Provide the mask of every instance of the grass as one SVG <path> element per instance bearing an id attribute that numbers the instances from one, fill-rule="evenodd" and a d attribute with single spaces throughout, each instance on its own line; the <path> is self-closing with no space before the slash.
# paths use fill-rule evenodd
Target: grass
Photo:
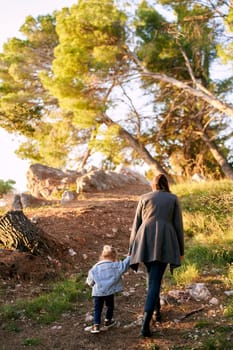
<path id="1" fill-rule="evenodd" d="M 230 298 L 229 296 L 229 300 L 227 304 L 226 306 L 225 304 L 224 311 L 224 316 L 232 320 L 233 316 L 233 296 L 231 296 Z"/>
<path id="2" fill-rule="evenodd" d="M 177 285 L 187 285 L 197 280 L 199 276 L 199 272 L 195 264 L 185 264 L 178 269 L 174 271 L 174 277 Z"/>
<path id="3" fill-rule="evenodd" d="M 23 340 L 22 345 L 26 346 L 24 347 L 29 346 L 34 346 L 41 345 L 41 340 L 37 338 L 25 338 L 27 339 Z"/>
<path id="4" fill-rule="evenodd" d="M 232 288 L 233 288 L 233 263 L 231 263 L 228 268 L 228 271 L 226 275 L 226 280 L 225 282 L 227 287 Z"/>
<path id="5" fill-rule="evenodd" d="M 88 294 L 87 288 L 85 284 L 84 277 L 80 277 L 77 279 L 71 279 L 65 280 L 55 284 L 52 288 L 50 293 L 43 294 L 29 301 L 22 300 L 18 300 L 15 305 L 9 304 L 5 305 L 0 308 L 0 315 L 3 320 L 10 320 L 10 322 L 21 318 L 26 317 L 35 321 L 41 324 L 49 324 L 55 321 L 60 318 L 62 314 L 71 311 L 75 308 L 76 304 L 85 293 L 86 291 Z"/>
<path id="6" fill-rule="evenodd" d="M 231 348 L 231 346 L 227 340 L 222 337 L 216 336 L 217 335 L 209 337 L 203 342 L 203 345 L 198 349 L 203 350 L 230 350 Z"/>
<path id="7" fill-rule="evenodd" d="M 225 180 L 213 181 L 201 183 L 191 183 L 179 184 L 172 187 L 172 191 L 178 195 L 180 199 L 184 217 L 185 241 L 186 248 L 183 268 L 177 270 L 175 277 L 176 281 L 180 284 L 184 284 L 188 282 L 187 275 L 190 270 L 190 282 L 195 278 L 194 270 L 196 269 L 196 277 L 198 277 L 197 270 L 201 274 L 203 270 L 215 267 L 222 268 L 223 271 L 227 271 L 227 266 L 233 262 L 233 190 L 232 181 Z M 228 272 L 228 284 L 232 278 L 233 272 Z"/>
<path id="8" fill-rule="evenodd" d="M 224 289 L 232 290 L 233 286 L 233 186 L 232 181 L 225 180 L 213 182 L 197 184 L 185 184 L 173 186 L 172 191 L 179 196 L 183 210 L 185 237 L 185 258 L 181 268 L 175 270 L 173 278 L 173 282 L 177 285 L 184 286 L 191 283 L 200 281 L 205 270 L 211 275 L 208 282 L 216 284 L 217 282 L 222 284 Z M 222 329 L 222 335 L 219 330 L 204 340 L 200 349 L 204 350 L 229 349 L 229 343 L 225 339 L 229 334 L 230 330 Z M 223 308 L 223 316 L 227 319 L 232 320 L 233 314 L 233 296 L 230 296 L 225 299 L 225 304 Z M 208 320 L 203 320 L 199 326 L 208 329 Z"/>

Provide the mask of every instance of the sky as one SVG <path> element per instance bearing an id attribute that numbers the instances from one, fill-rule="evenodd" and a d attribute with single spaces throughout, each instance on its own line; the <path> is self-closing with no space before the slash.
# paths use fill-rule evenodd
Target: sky
<path id="1" fill-rule="evenodd" d="M 50 14 L 55 10 L 59 10 L 64 7 L 70 7 L 71 5 L 76 3 L 76 0 L 0 0 L 0 51 L 2 51 L 2 45 L 9 39 L 13 37 L 21 37 L 19 31 L 24 22 L 26 17 L 30 15 L 34 16 Z M 26 174 L 30 162 L 19 159 L 14 153 L 19 143 L 15 136 L 7 134 L 5 130 L 0 128 L 0 179 L 6 181 L 10 179 L 16 181 L 15 187 L 17 192 L 23 192 L 27 190 L 26 185 Z"/>

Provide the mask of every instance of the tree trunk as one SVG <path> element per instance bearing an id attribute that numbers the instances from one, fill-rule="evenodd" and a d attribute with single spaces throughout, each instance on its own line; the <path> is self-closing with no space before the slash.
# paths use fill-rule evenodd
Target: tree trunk
<path id="1" fill-rule="evenodd" d="M 159 173 L 163 173 L 167 175 L 168 176 L 167 172 L 164 169 L 157 160 L 154 159 L 150 154 L 143 144 L 142 144 L 123 128 L 120 128 L 120 129 L 119 133 L 121 137 L 127 140 L 130 145 L 140 156 L 147 164 L 153 168 L 156 174 Z"/>
<path id="2" fill-rule="evenodd" d="M 88 148 L 83 157 L 81 163 L 78 168 L 77 171 L 83 170 L 87 162 L 87 161 L 91 154 L 91 150 Z"/>
<path id="3" fill-rule="evenodd" d="M 233 169 L 230 165 L 225 158 L 218 149 L 215 143 L 209 139 L 208 135 L 206 133 L 202 133 L 202 138 L 210 150 L 214 158 L 221 168 L 225 176 L 230 179 L 233 180 Z"/>
<path id="4" fill-rule="evenodd" d="M 46 245 L 42 242 L 38 228 L 24 215 L 23 211 L 19 210 L 11 211 L 6 212 L 8 213 L 0 217 L 0 245 L 5 249 L 24 251 L 28 251 L 34 254 L 41 255 L 42 249 L 44 253 L 45 251 Z"/>
<path id="5" fill-rule="evenodd" d="M 79 170 L 83 170 L 88 160 L 91 155 L 91 148 L 89 146 L 90 142 L 94 140 L 95 140 L 96 136 L 96 135 L 95 131 L 97 130 L 92 130 L 91 136 L 89 141 L 88 144 L 88 148 L 83 157 L 81 163 L 78 168 L 78 172 Z"/>
<path id="6" fill-rule="evenodd" d="M 147 164 L 154 170 L 155 175 L 162 173 L 166 175 L 170 183 L 173 184 L 174 180 L 173 179 L 161 165 L 158 161 L 153 158 L 143 144 L 141 143 L 136 139 L 127 131 L 118 124 L 113 121 L 107 116 L 105 115 L 103 118 L 103 122 L 108 125 L 117 125 L 119 128 L 119 135 L 126 140 L 129 144 L 139 155 L 145 162 Z"/>

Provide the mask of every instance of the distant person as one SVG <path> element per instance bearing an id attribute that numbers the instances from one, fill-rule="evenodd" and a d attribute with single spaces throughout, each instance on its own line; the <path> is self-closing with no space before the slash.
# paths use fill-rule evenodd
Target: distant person
<path id="1" fill-rule="evenodd" d="M 130 238 L 129 249 L 129 253 L 131 256 L 130 263 L 130 267 L 137 271 L 139 263 L 144 263 L 147 269 L 148 277 L 148 288 L 144 308 L 144 312 L 141 332 L 141 336 L 149 338 L 152 334 L 150 330 L 150 323 L 155 309 L 157 319 L 161 320 L 160 307 L 160 291 L 162 279 L 168 263 L 172 269 L 181 265 L 184 253 L 184 241 L 182 211 L 177 196 L 170 192 L 168 181 L 164 174 L 160 174 L 152 180 L 152 191 L 141 196 L 136 211 Z"/>
<path id="2" fill-rule="evenodd" d="M 108 245 L 104 245 L 103 249 L 98 262 L 89 270 L 87 280 L 88 285 L 92 287 L 92 293 L 94 304 L 94 323 L 91 330 L 91 333 L 100 333 L 101 315 L 105 303 L 106 309 L 105 318 L 104 322 L 104 326 L 108 328 L 114 326 L 115 322 L 113 318 L 114 306 L 114 294 L 118 292 L 122 291 L 122 281 L 121 277 L 124 272 L 129 268 L 130 261 L 130 257 L 128 256 L 122 261 L 118 261 L 116 249 Z"/>

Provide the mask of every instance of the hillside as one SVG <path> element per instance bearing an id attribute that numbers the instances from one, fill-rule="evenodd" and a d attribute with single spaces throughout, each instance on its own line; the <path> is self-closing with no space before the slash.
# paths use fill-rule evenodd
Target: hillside
<path id="1" fill-rule="evenodd" d="M 89 288 L 85 287 L 82 296 L 78 298 L 73 309 L 62 314 L 61 318 L 50 324 L 42 324 L 23 316 L 18 319 L 7 320 L 0 315 L 0 350 L 24 349 L 28 346 L 32 349 L 82 350 L 87 349 L 106 350 L 112 347 L 116 350 L 135 349 L 153 350 L 178 349 L 232 349 L 233 333 L 233 321 L 223 316 L 223 306 L 226 301 L 225 290 L 217 271 L 211 270 L 202 275 L 196 282 L 205 282 L 212 297 L 217 298 L 219 302 L 215 305 L 205 301 L 197 301 L 189 296 L 183 287 L 169 286 L 179 294 L 178 300 L 164 289 L 163 293 L 165 302 L 162 308 L 163 322 L 154 324 L 154 336 L 150 339 L 142 339 L 138 336 L 140 328 L 140 318 L 142 314 L 146 284 L 146 274 L 142 265 L 138 274 L 128 271 L 124 277 L 124 293 L 119 294 L 116 298 L 115 318 L 118 326 L 95 336 L 84 330 L 91 322 L 86 319 L 88 313 L 92 314 L 92 302 Z M 29 254 L 2 250 L 0 252 L 0 305 L 8 303 L 13 304 L 18 299 L 31 299 L 51 290 L 51 281 L 56 281 L 60 275 L 66 278 L 77 276 L 78 280 L 85 277 L 89 268 L 97 261 L 103 244 L 111 244 L 118 248 L 119 254 L 122 258 L 127 253 L 130 230 L 139 195 L 150 190 L 145 186 L 128 186 L 120 190 L 85 195 L 68 206 L 49 207 L 25 211 L 25 215 L 33 220 L 43 231 L 53 248 L 50 255 L 45 257 L 33 256 Z M 211 347 L 211 340 L 214 336 L 215 347 Z M 224 335 L 224 345 L 221 339 Z M 44 314 L 42 309 L 39 314 Z M 215 339 L 220 339 L 218 344 Z"/>

